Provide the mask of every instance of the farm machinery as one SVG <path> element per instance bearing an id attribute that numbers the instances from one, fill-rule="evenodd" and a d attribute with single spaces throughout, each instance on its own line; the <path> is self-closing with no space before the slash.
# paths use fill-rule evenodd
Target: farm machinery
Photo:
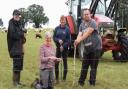
<path id="1" fill-rule="evenodd" d="M 111 50 L 112 52 L 113 59 L 116 61 L 128 61 L 128 40 L 127 29 L 125 25 L 122 23 L 124 23 L 123 19 L 124 21 L 123 13 L 126 11 L 121 9 L 122 8 L 121 5 L 123 4 L 124 7 L 123 1 L 122 3 L 121 0 L 68 0 L 66 4 L 68 5 L 69 9 L 69 14 L 70 15 L 66 16 L 67 20 L 67 25 L 69 26 L 71 34 L 72 43 L 69 49 L 69 55 L 71 55 L 73 53 L 74 47 L 73 43 L 76 38 L 78 34 L 78 30 L 82 19 L 81 18 L 81 10 L 84 8 L 89 8 L 91 12 L 92 16 L 92 17 L 97 23 L 100 34 L 102 38 L 103 49 L 102 50 L 101 56 L 106 52 Z M 78 46 L 77 51 L 79 53 L 77 53 L 81 59 L 83 58 L 84 44 L 82 43 Z M 128 19 L 128 18 L 124 18 L 127 19 Z M 125 6 L 124 8 L 126 8 Z M 126 5 L 126 2 L 125 3 Z"/>

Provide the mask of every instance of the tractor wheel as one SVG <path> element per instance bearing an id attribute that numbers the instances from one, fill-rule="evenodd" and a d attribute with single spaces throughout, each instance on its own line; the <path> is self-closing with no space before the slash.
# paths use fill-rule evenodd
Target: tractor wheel
<path id="1" fill-rule="evenodd" d="M 115 61 L 119 61 L 122 60 L 121 55 L 120 57 L 121 53 L 116 51 L 112 51 L 112 56 Z"/>
<path id="2" fill-rule="evenodd" d="M 112 51 L 113 57 L 114 60 L 117 61 L 124 62 L 128 61 L 128 55 L 122 52 L 117 51 L 119 52 L 116 51 Z"/>
<path id="3" fill-rule="evenodd" d="M 124 62 L 122 61 L 128 61 L 128 40 L 126 36 L 122 34 L 121 34 L 119 35 L 118 36 L 118 41 L 120 42 L 118 42 L 122 48 L 121 49 L 121 50 L 117 52 L 118 51 L 112 51 L 114 60 L 120 61 Z"/>

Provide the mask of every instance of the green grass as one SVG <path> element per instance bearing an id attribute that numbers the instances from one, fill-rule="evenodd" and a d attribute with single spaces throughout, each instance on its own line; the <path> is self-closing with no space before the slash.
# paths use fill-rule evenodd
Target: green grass
<path id="1" fill-rule="evenodd" d="M 81 65 L 81 61 L 77 60 L 76 65 L 76 82 L 75 86 L 72 85 L 73 79 L 73 58 L 68 58 L 68 64 L 69 68 L 67 80 L 66 82 L 62 82 L 58 85 L 55 86 L 55 89 L 128 89 L 128 63 L 126 63 L 114 62 L 112 59 L 111 54 L 112 53 L 109 52 L 105 53 L 100 62 L 99 65 L 98 69 L 96 86 L 94 87 L 90 87 L 88 83 L 89 75 L 85 82 L 85 84 L 84 88 L 77 86 L 77 81 L 79 77 L 80 73 Z M 25 45 L 25 52 L 24 65 L 24 69 L 22 73 L 21 80 L 23 83 L 27 84 L 27 86 L 21 89 L 31 89 L 30 86 L 34 79 L 39 76 L 39 56 L 38 58 L 39 52 L 39 48 L 43 41 L 42 39 L 35 39 L 35 35 L 34 37 L 35 32 L 33 31 L 27 35 L 27 42 Z M 12 85 L 12 61 L 9 57 L 7 49 L 6 37 L 6 33 L 2 33 L 0 32 L 0 70 L 0 89 L 15 89 Z M 42 34 L 44 33 L 43 31 Z"/>

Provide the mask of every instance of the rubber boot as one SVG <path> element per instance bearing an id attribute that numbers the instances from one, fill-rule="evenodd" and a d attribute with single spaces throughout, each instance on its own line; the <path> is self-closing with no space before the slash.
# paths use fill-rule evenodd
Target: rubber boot
<path id="1" fill-rule="evenodd" d="M 20 74 L 21 76 L 21 71 L 18 71 L 17 77 L 18 85 L 22 87 L 26 85 L 24 83 L 23 85 L 20 81 L 20 76 L 21 78 Z"/>
<path id="2" fill-rule="evenodd" d="M 17 74 L 17 80 L 19 84 L 20 82 L 20 71 L 18 71 Z"/>
<path id="3" fill-rule="evenodd" d="M 17 80 L 18 76 L 17 76 L 16 72 L 13 72 L 12 81 L 13 79 L 13 85 L 16 86 L 18 82 Z"/>
<path id="4" fill-rule="evenodd" d="M 47 89 L 54 89 L 54 88 L 50 86 L 49 85 Z"/>
<path id="5" fill-rule="evenodd" d="M 13 85 L 16 87 L 23 87 L 24 85 L 20 83 L 20 71 L 14 71 L 13 74 Z"/>
<path id="6" fill-rule="evenodd" d="M 90 86 L 95 86 L 95 81 L 89 81 Z"/>

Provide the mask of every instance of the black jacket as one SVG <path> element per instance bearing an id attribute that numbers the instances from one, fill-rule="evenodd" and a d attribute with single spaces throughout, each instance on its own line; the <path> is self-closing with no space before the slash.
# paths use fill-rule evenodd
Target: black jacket
<path id="1" fill-rule="evenodd" d="M 25 37 L 24 36 L 24 32 L 20 21 L 16 21 L 13 19 L 12 18 L 9 22 L 8 30 L 7 37 L 8 49 L 10 57 L 13 58 L 15 56 L 19 55 L 23 55 L 24 53 L 23 49 L 23 45 L 26 41 Z"/>

